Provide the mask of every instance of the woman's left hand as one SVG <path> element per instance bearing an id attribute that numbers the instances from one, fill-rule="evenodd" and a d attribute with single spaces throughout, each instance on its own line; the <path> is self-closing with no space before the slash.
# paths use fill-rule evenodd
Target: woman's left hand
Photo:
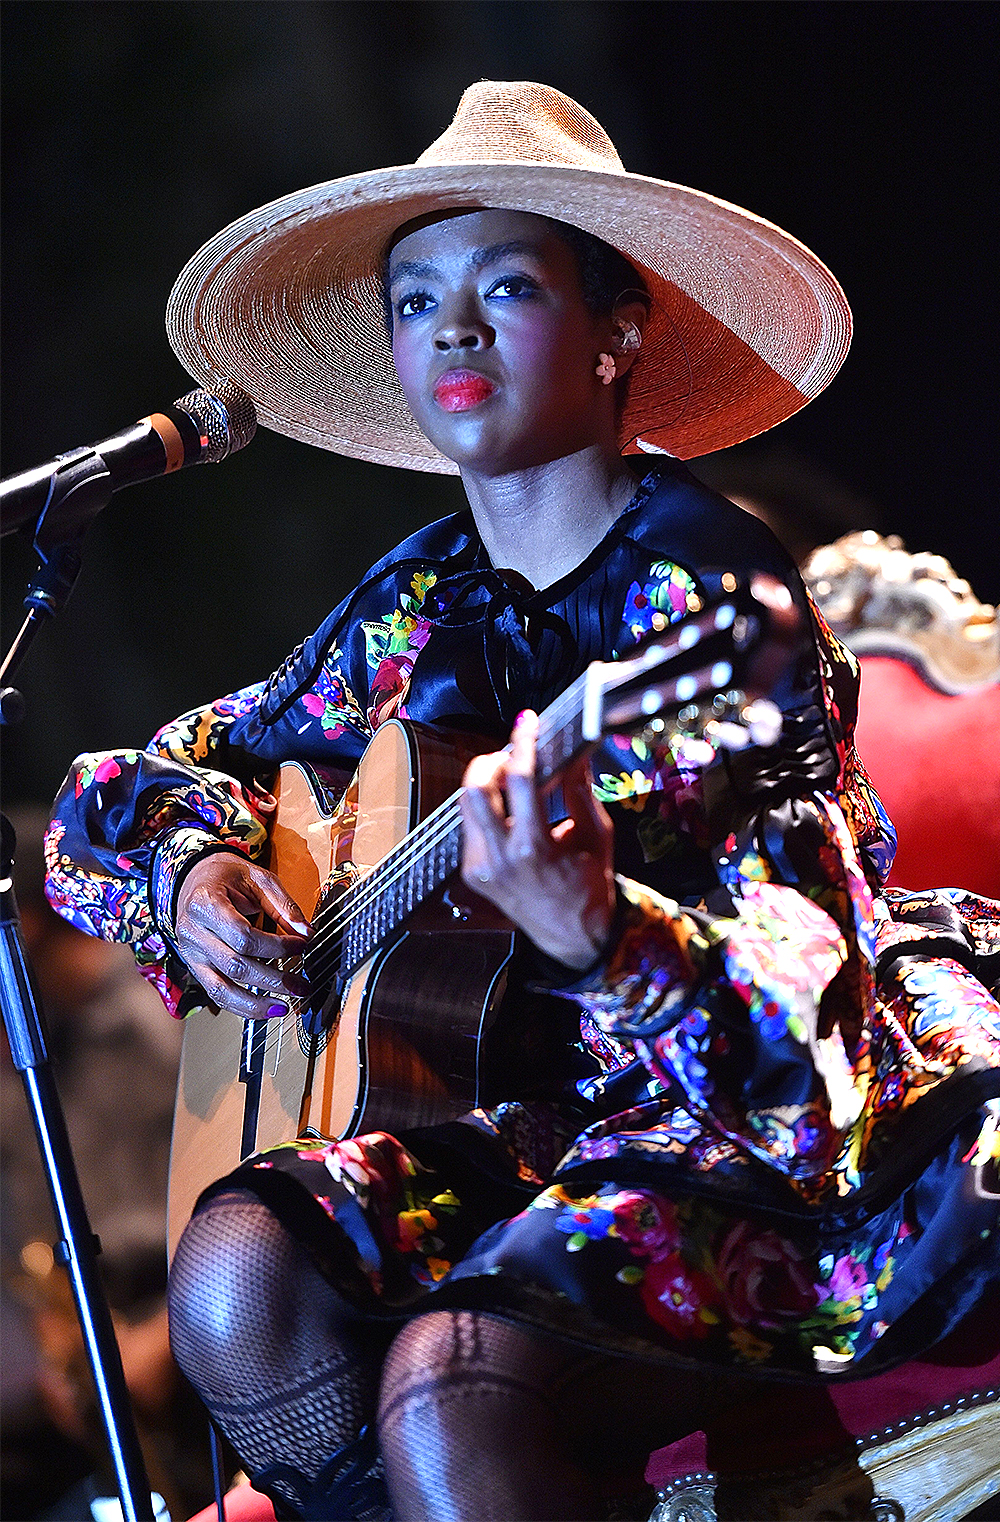
<path id="1" fill-rule="evenodd" d="M 576 762 L 564 776 L 562 787 L 569 818 L 550 828 L 535 780 L 535 754 L 538 730 L 538 716 L 527 710 L 516 723 L 509 751 L 475 757 L 466 771 L 461 801 L 464 841 L 462 876 L 471 888 L 491 901 L 546 954 L 581 971 L 596 960 L 606 946 L 615 906 L 611 820 L 592 793 L 586 759 Z"/>

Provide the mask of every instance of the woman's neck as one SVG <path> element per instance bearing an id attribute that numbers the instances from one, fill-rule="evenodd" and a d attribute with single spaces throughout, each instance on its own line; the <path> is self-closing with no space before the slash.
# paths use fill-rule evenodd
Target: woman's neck
<path id="1" fill-rule="evenodd" d="M 634 495 L 636 480 L 618 456 L 609 457 L 594 447 L 546 464 L 501 476 L 486 477 L 463 470 L 463 482 L 480 537 L 494 567 L 515 570 L 537 589 L 548 587 L 581 564 L 600 541 Z"/>

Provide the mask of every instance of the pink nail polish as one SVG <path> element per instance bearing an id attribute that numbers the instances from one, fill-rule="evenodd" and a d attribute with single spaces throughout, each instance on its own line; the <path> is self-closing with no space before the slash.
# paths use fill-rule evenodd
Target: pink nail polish
<path id="1" fill-rule="evenodd" d="M 267 1018 L 276 1018 L 284 1016 L 288 1013 L 287 1006 L 280 1003 L 275 1003 L 267 1007 Z"/>

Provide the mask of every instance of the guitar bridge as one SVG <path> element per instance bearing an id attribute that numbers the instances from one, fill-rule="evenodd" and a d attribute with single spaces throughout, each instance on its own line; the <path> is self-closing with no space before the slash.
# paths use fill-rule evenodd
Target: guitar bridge
<path id="1" fill-rule="evenodd" d="M 258 1083 L 263 1070 L 264 1051 L 268 1021 L 262 1019 L 249 1019 L 244 1021 L 244 1026 L 240 1052 L 239 1082 L 246 1084 Z"/>

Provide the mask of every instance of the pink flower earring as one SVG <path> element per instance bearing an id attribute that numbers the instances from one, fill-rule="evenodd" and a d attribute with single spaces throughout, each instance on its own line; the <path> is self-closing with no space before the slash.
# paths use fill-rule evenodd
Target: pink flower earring
<path id="1" fill-rule="evenodd" d="M 637 352 L 641 346 L 642 335 L 637 325 L 629 320 L 616 324 L 615 352 L 623 355 Z M 608 385 L 615 379 L 617 372 L 616 362 L 613 355 L 601 352 L 599 356 L 599 363 L 595 373 L 601 377 L 603 384 Z"/>

